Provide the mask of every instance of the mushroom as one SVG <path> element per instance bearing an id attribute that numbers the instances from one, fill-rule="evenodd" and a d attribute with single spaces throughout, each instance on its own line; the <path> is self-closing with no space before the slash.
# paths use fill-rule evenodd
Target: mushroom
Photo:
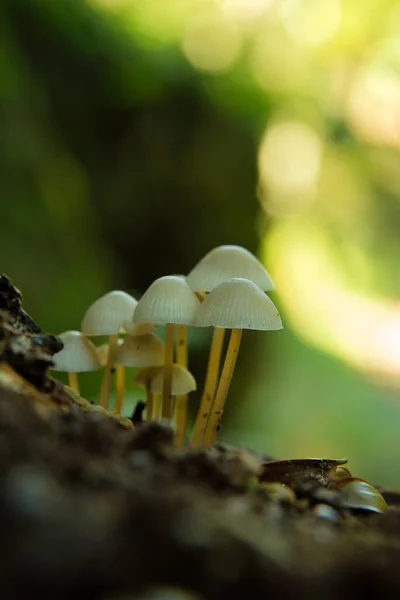
<path id="1" fill-rule="evenodd" d="M 260 330 L 279 330 L 283 328 L 279 313 L 275 305 L 265 293 L 253 282 L 243 278 L 233 278 L 218 285 L 205 299 L 196 314 L 194 325 L 202 327 L 209 326 L 226 329 L 231 329 L 231 334 L 225 359 L 219 383 L 204 436 L 206 446 L 213 445 L 220 418 L 222 414 L 229 389 L 240 345 L 243 329 Z"/>
<path id="2" fill-rule="evenodd" d="M 174 396 L 185 395 L 197 389 L 196 381 L 192 374 L 183 366 L 175 363 L 175 364 L 168 366 L 159 368 L 154 371 L 151 379 L 150 388 L 153 393 L 157 394 L 162 393 L 165 379 L 168 375 L 171 381 L 171 395 Z"/>
<path id="3" fill-rule="evenodd" d="M 97 370 L 101 368 L 100 362 L 96 348 L 85 336 L 78 331 L 71 330 L 62 333 L 58 336 L 63 343 L 63 348 L 53 356 L 53 370 L 68 373 L 69 387 L 79 395 L 79 386 L 77 373 Z"/>
<path id="4" fill-rule="evenodd" d="M 105 335 L 109 336 L 109 349 L 101 388 L 100 399 L 100 405 L 105 408 L 108 408 L 111 383 L 111 371 L 113 367 L 114 359 L 118 341 L 118 336 L 123 327 L 123 323 L 127 321 L 131 321 L 137 302 L 131 295 L 119 290 L 115 290 L 106 294 L 94 302 L 87 310 L 82 321 L 81 329 L 84 334 L 90 336 L 96 336 Z"/>
<path id="5" fill-rule="evenodd" d="M 160 412 L 162 395 L 165 376 L 168 375 L 171 381 L 171 394 L 169 395 L 187 399 L 187 395 L 191 392 L 197 389 L 196 381 L 188 369 L 176 363 L 167 367 L 147 367 L 140 370 L 135 377 L 134 381 L 138 384 L 143 385 L 146 390 L 147 420 L 160 420 L 161 415 Z M 184 441 L 185 434 L 185 430 L 180 434 Z"/>
<path id="6" fill-rule="evenodd" d="M 118 347 L 116 351 L 114 364 L 117 368 L 117 376 L 115 412 L 120 415 L 122 407 L 124 390 L 124 367 L 135 367 L 140 368 L 152 366 L 161 366 L 164 362 L 164 342 L 154 334 L 150 333 L 148 334 L 131 336 L 127 336 Z"/>
<path id="7" fill-rule="evenodd" d="M 164 367 L 172 366 L 174 359 L 174 325 L 191 325 L 200 303 L 196 296 L 189 287 L 183 277 L 177 276 L 164 276 L 154 281 L 146 291 L 138 303 L 133 315 L 133 324 L 147 323 L 156 324 L 165 324 L 166 334 L 165 345 Z M 166 371 L 166 375 L 163 379 L 164 385 L 162 400 L 162 417 L 170 421 L 172 415 L 171 385 L 170 371 Z"/>
<path id="8" fill-rule="evenodd" d="M 247 279 L 254 282 L 260 289 L 266 292 L 274 289 L 274 284 L 269 274 L 263 265 L 253 254 L 243 247 L 235 245 L 223 245 L 213 249 L 203 257 L 191 271 L 187 277 L 187 283 L 201 300 L 219 284 L 229 279 L 238 277 Z M 216 327 L 213 332 L 204 387 L 199 408 L 191 436 L 191 445 L 196 446 L 201 444 L 217 385 L 225 332 L 223 328 Z"/>
<path id="9" fill-rule="evenodd" d="M 233 245 L 222 245 L 213 249 L 204 256 L 190 272 L 187 276 L 186 281 L 192 290 L 209 291 L 213 290 L 216 286 L 225 281 L 232 278 L 244 278 L 253 282 L 261 289 L 265 291 L 269 291 L 274 289 L 274 284 L 269 274 L 261 262 L 249 251 L 241 246 Z"/>

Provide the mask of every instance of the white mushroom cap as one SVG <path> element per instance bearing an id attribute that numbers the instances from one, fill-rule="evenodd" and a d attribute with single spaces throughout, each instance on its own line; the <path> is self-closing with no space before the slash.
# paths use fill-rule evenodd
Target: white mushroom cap
<path id="1" fill-rule="evenodd" d="M 96 347 L 97 353 L 100 361 L 100 365 L 105 368 L 107 361 L 109 349 L 109 345 L 110 344 L 106 343 Z M 122 345 L 124 340 L 120 337 L 117 341 L 117 345 L 118 347 Z"/>
<path id="2" fill-rule="evenodd" d="M 133 323 L 151 323 L 156 324 L 160 323 L 164 324 L 168 323 L 189 325 L 193 323 L 194 316 L 201 303 L 182 277 L 176 276 L 165 276 L 154 281 L 146 291 L 137 304 L 133 317 Z"/>
<path id="3" fill-rule="evenodd" d="M 219 284 L 231 278 L 245 278 L 255 283 L 258 287 L 264 291 L 270 291 L 275 289 L 274 283 L 264 266 L 253 254 L 243 247 L 234 245 L 223 245 L 213 249 L 200 260 L 187 276 L 187 282 L 191 289 L 197 291 L 211 291 Z"/>
<path id="4" fill-rule="evenodd" d="M 137 302 L 132 296 L 122 291 L 116 290 L 108 293 L 97 300 L 89 307 L 84 316 L 81 327 L 83 333 L 87 335 L 109 335 L 118 334 L 121 330 L 125 321 L 131 321 Z"/>
<path id="5" fill-rule="evenodd" d="M 164 342 L 157 336 L 153 334 L 133 336 L 127 336 L 119 347 L 116 354 L 115 364 L 130 367 L 137 367 L 141 368 L 151 366 L 161 366 L 164 362 Z"/>
<path id="6" fill-rule="evenodd" d="M 275 305 L 265 293 L 254 282 L 241 278 L 234 278 L 220 284 L 207 295 L 196 314 L 194 325 L 202 327 L 209 326 L 231 329 L 233 328 L 257 330 L 278 330 L 283 328 L 280 315 Z"/>
<path id="7" fill-rule="evenodd" d="M 58 336 L 62 341 L 64 345 L 63 349 L 54 355 L 53 359 L 54 365 L 52 369 L 58 371 L 70 372 L 75 373 L 93 371 L 101 367 L 96 347 L 81 333 L 77 331 L 66 331 Z"/>
<path id="8" fill-rule="evenodd" d="M 151 380 L 150 385 L 151 392 L 161 394 L 163 391 L 164 376 L 167 369 L 171 370 L 171 381 L 172 379 L 171 395 L 175 396 L 178 395 L 184 395 L 196 390 L 197 388 L 195 379 L 191 373 L 184 367 L 175 363 L 174 365 L 167 367 L 162 367 L 158 368 Z"/>

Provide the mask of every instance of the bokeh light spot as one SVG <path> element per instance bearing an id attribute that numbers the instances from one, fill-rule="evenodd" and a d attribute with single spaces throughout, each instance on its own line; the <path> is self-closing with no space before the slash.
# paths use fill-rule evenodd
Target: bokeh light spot
<path id="1" fill-rule="evenodd" d="M 222 17 L 222 15 L 213 11 L 209 11 L 195 16 L 190 21 L 183 35 L 182 44 L 183 51 L 186 57 L 192 64 L 197 69 L 210 72 L 220 72 L 225 71 L 232 67 L 240 55 L 242 44 L 242 37 L 239 28 Z"/>
<path id="2" fill-rule="evenodd" d="M 305 87 L 309 74 L 307 67 L 307 62 L 303 52 L 295 45 L 292 39 L 288 37 L 285 31 L 278 27 L 270 27 L 262 28 L 262 34 L 255 39 L 253 47 L 249 57 L 249 65 L 253 76 L 258 86 L 268 91 L 272 90 L 281 92 L 286 94 Z"/>
<path id="3" fill-rule="evenodd" d="M 236 18 L 245 21 L 257 18 L 261 15 L 270 7 L 275 3 L 275 0 L 220 0 L 221 7 L 222 11 L 228 15 Z"/>
<path id="4" fill-rule="evenodd" d="M 307 46 L 316 46 L 324 43 L 330 39 L 336 32 L 340 26 L 342 14 L 340 0 L 283 0 L 281 7 L 281 16 L 285 27 L 289 35 L 298 42 Z"/>
<path id="5" fill-rule="evenodd" d="M 400 384 L 400 303 L 377 297 L 367 297 L 348 288 L 340 275 L 340 266 L 335 259 L 335 254 L 324 234 L 309 222 L 298 220 L 277 224 L 264 241 L 264 253 L 269 256 L 271 264 L 275 266 L 272 273 L 284 304 L 286 313 L 298 333 L 307 341 L 335 355 L 361 371 L 391 378 L 393 383 Z"/>
<path id="6" fill-rule="evenodd" d="M 389 71 L 367 69 L 361 72 L 354 82 L 348 97 L 346 112 L 351 126 L 357 135 L 374 144 L 400 147 L 400 84 L 396 75 Z"/>
<path id="7" fill-rule="evenodd" d="M 273 125 L 267 129 L 260 146 L 258 159 L 259 173 L 259 188 L 262 205 L 266 212 L 275 216 L 283 217 L 303 210 L 314 197 L 317 177 L 319 172 L 322 145 L 319 137 L 315 131 L 306 124 L 296 121 L 288 121 Z"/>

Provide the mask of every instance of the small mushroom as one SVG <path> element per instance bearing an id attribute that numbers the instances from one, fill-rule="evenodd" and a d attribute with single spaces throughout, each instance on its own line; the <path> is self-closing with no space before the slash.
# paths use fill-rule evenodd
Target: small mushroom
<path id="1" fill-rule="evenodd" d="M 243 247 L 235 245 L 223 245 L 213 249 L 203 257 L 191 271 L 187 277 L 187 283 L 203 301 L 207 292 L 211 291 L 218 285 L 232 278 L 244 278 L 251 281 L 264 291 L 270 291 L 274 289 L 274 284 L 269 274 L 263 265 L 253 254 Z M 225 330 L 224 328 L 215 327 L 213 333 L 204 387 L 199 408 L 191 436 L 191 446 L 201 445 L 218 382 Z"/>
<path id="2" fill-rule="evenodd" d="M 243 278 L 234 278 L 220 284 L 210 292 L 197 311 L 194 324 L 201 327 L 210 326 L 232 330 L 223 368 L 214 401 L 204 435 L 207 447 L 213 444 L 229 389 L 240 345 L 243 329 L 270 331 L 283 329 L 282 322 L 278 310 L 270 299 L 255 283 Z"/>
<path id="3" fill-rule="evenodd" d="M 177 276 L 165 276 L 154 281 L 141 298 L 136 307 L 133 317 L 133 324 L 147 323 L 154 324 L 164 324 L 166 331 L 164 365 L 167 367 L 172 365 L 174 361 L 174 325 L 181 325 L 187 326 L 192 324 L 196 312 L 201 303 L 189 287 L 183 277 Z M 164 386 L 162 400 L 162 416 L 168 420 L 172 418 L 172 408 L 170 370 L 167 370 L 163 382 Z"/>
<path id="4" fill-rule="evenodd" d="M 51 368 L 56 371 L 68 372 L 69 387 L 79 395 L 79 386 L 77 373 L 82 372 L 87 372 L 97 370 L 101 368 L 101 364 L 97 352 L 96 347 L 82 334 L 78 331 L 71 330 L 60 334 L 59 337 L 63 343 L 63 349 L 53 355 L 53 359 L 54 366 Z"/>
<path id="5" fill-rule="evenodd" d="M 159 368 L 155 371 L 151 381 L 151 391 L 158 394 L 163 391 L 164 380 L 167 375 L 171 378 L 171 395 L 174 396 L 184 395 L 196 390 L 197 388 L 196 382 L 194 377 L 183 365 L 173 364 L 174 365 Z"/>
<path id="6" fill-rule="evenodd" d="M 94 302 L 87 310 L 82 321 L 81 329 L 84 334 L 88 336 L 96 336 L 105 335 L 109 336 L 109 350 L 102 383 L 100 395 L 100 405 L 105 408 L 108 408 L 111 383 L 111 373 L 114 363 L 115 354 L 118 342 L 118 336 L 122 329 L 124 322 L 131 321 L 137 302 L 131 295 L 119 290 L 115 290 L 106 294 Z"/>
<path id="7" fill-rule="evenodd" d="M 162 366 L 164 362 L 164 342 L 154 334 L 150 333 L 141 335 L 127 336 L 119 346 L 116 351 L 114 364 L 117 366 L 117 375 L 116 398 L 115 413 L 120 414 L 122 409 L 124 390 L 124 371 L 125 367 L 133 367 L 140 368 L 152 366 Z"/>
<path id="8" fill-rule="evenodd" d="M 165 377 L 167 374 L 171 382 L 171 390 L 170 395 L 175 397 L 182 396 L 186 396 L 191 392 L 197 390 L 196 382 L 192 374 L 182 365 L 174 364 L 166 367 L 150 367 L 142 369 L 135 377 L 135 382 L 144 385 L 146 392 L 146 397 L 147 403 L 150 408 L 149 411 L 157 421 L 160 417 L 160 411 L 159 409 L 161 396 L 163 391 Z"/>

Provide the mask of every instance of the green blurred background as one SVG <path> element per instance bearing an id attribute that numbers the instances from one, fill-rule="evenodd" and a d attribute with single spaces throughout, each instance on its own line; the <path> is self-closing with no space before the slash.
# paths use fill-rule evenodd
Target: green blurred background
<path id="1" fill-rule="evenodd" d="M 185 273 L 213 246 L 225 243 L 240 244 L 259 254 L 278 285 L 273 297 L 283 314 L 284 332 L 245 335 L 220 438 L 284 457 L 347 457 L 355 474 L 389 486 L 400 485 L 400 280 L 397 275 L 400 246 L 400 7 L 395 0 L 3 0 L 0 4 L 0 173 L 1 201 L 0 238 L 1 267 L 23 291 L 26 308 L 45 330 L 56 332 L 78 328 L 84 311 L 97 297 L 115 287 L 140 296 L 153 279 L 164 274 Z M 191 332 L 191 368 L 201 381 L 207 358 L 209 331 Z M 97 397 L 98 376 L 83 374 L 80 381 L 86 397 Z M 130 385 L 126 413 L 140 394 Z"/>

